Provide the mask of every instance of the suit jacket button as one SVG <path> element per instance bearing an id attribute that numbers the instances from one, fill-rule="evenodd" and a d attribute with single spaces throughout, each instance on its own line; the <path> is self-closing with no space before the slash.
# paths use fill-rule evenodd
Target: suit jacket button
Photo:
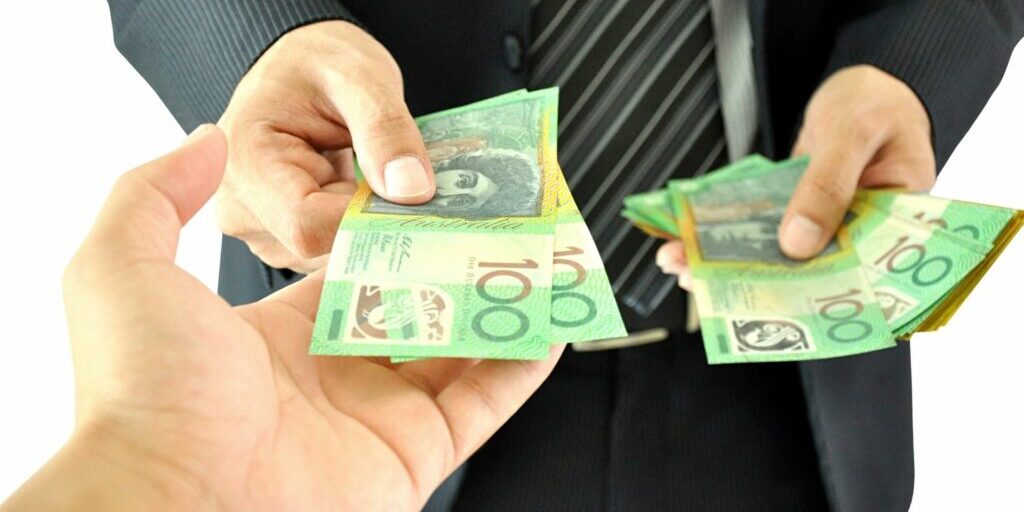
<path id="1" fill-rule="evenodd" d="M 503 39 L 503 47 L 506 67 L 512 71 L 518 71 L 522 68 L 523 62 L 523 47 L 522 42 L 519 36 L 512 32 L 507 32 Z"/>

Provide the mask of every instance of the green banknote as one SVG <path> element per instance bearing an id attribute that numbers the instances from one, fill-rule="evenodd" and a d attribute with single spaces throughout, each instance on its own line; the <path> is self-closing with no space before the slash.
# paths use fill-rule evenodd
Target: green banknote
<path id="1" fill-rule="evenodd" d="M 624 201 L 624 208 L 620 213 L 636 225 L 644 227 L 652 228 L 659 233 L 664 233 L 674 237 L 678 237 L 678 230 L 672 209 L 671 200 L 668 189 L 658 189 L 652 191 L 635 194 L 627 197 Z"/>
<path id="2" fill-rule="evenodd" d="M 806 360 L 844 356 L 892 347 L 896 345 L 882 310 L 861 267 L 861 261 L 844 227 L 840 229 L 835 241 L 817 258 L 808 262 L 794 262 L 781 253 L 776 232 L 791 195 L 806 166 L 806 159 L 796 159 L 770 168 L 766 167 L 710 181 L 686 180 L 669 183 L 671 196 L 691 267 L 694 291 L 708 363 L 760 362 Z"/>
<path id="3" fill-rule="evenodd" d="M 558 173 L 558 201 L 553 260 L 551 319 L 551 343 L 575 343 L 622 337 L 627 334 L 613 292 L 596 245 L 572 196 L 563 174 L 559 168 Z M 407 362 L 422 359 L 418 357 L 397 356 L 390 359 L 394 363 Z"/>
<path id="4" fill-rule="evenodd" d="M 922 315 L 924 319 L 916 319 L 911 327 L 913 331 L 933 331 L 945 325 L 966 299 L 1015 236 L 1024 226 L 1024 211 L 1018 210 L 999 236 L 993 243 L 984 260 L 948 294 L 939 305 L 931 307 L 929 311 Z"/>
<path id="5" fill-rule="evenodd" d="M 679 238 L 678 226 L 668 189 L 664 188 L 632 195 L 624 199 L 624 208 L 620 214 L 650 234 L 664 238 Z M 711 182 L 731 176 L 774 165 L 772 161 L 760 155 L 755 154 L 743 158 L 731 164 L 690 180 Z"/>
<path id="6" fill-rule="evenodd" d="M 428 203 L 416 206 L 397 205 L 378 198 L 363 183 L 347 209 L 331 255 L 310 349 L 312 354 L 421 357 L 474 357 L 504 359 L 541 359 L 547 357 L 551 334 L 552 276 L 558 188 L 558 173 L 555 141 L 557 130 L 557 89 L 519 92 L 417 119 L 435 170 L 438 194 Z"/>
<path id="7" fill-rule="evenodd" d="M 939 329 L 949 320 L 1004 249 L 1024 225 L 1024 211 L 910 193 L 894 189 L 859 190 L 837 240 L 848 240 L 860 259 L 861 269 L 894 337 L 906 338 L 916 332 Z M 775 164 L 755 155 L 703 176 L 673 183 L 669 190 L 656 190 L 626 199 L 621 215 L 652 236 L 684 239 L 689 254 L 696 253 L 698 265 L 712 261 L 715 273 L 707 269 L 700 271 L 711 277 L 696 284 L 699 288 L 725 288 L 714 293 L 704 289 L 700 302 L 726 302 L 738 296 L 755 296 L 749 289 L 731 294 L 739 281 L 747 288 L 759 285 L 761 280 L 750 280 L 746 277 L 766 264 L 760 262 L 750 271 L 748 262 L 768 252 L 773 260 L 784 258 L 775 246 L 775 225 L 750 222 L 751 212 L 758 209 L 768 216 L 782 201 L 764 201 L 763 194 L 772 195 L 772 191 L 757 191 L 758 186 L 794 189 L 808 159 L 801 158 Z M 706 193 L 721 188 L 721 195 L 713 208 L 704 208 L 701 223 L 687 218 L 693 208 L 688 193 Z M 721 355 L 730 351 L 730 337 L 715 334 Z M 825 259 L 834 259 L 844 245 L 833 243 L 824 252 Z M 756 308 L 772 302 L 765 294 L 749 301 Z M 709 358 L 715 358 L 712 342 L 705 332 Z M 737 193 L 736 205 L 727 202 L 728 193 Z M 753 252 L 749 248 L 757 239 L 762 241 Z M 787 276 L 797 280 L 798 272 Z M 718 308 L 731 311 L 732 305 Z M 844 301 L 845 306 L 860 307 Z M 702 317 L 702 325 L 710 323 Z"/>
<path id="8" fill-rule="evenodd" d="M 873 207 L 866 203 L 856 202 L 852 208 L 853 219 L 848 221 L 847 225 L 876 295 L 882 304 L 890 329 L 900 337 L 913 330 L 908 325 L 934 305 L 938 303 L 985 258 L 989 245 L 963 238 L 935 224 L 909 220 Z"/>
<path id="9" fill-rule="evenodd" d="M 861 189 L 856 193 L 856 200 L 893 215 L 937 226 L 958 236 L 990 246 L 994 243 L 1016 214 L 1015 210 L 1001 207 L 948 199 L 922 194 L 913 194 L 892 190 Z"/>
<path id="10" fill-rule="evenodd" d="M 693 179 L 711 182 L 721 179 L 727 179 L 759 169 L 770 169 L 778 164 L 760 154 L 752 154 L 738 160 L 715 170 Z M 796 159 L 801 159 L 805 157 L 799 157 Z"/>
<path id="11" fill-rule="evenodd" d="M 919 330 L 933 330 L 944 324 L 969 294 L 1020 227 L 1020 212 L 1012 209 L 954 200 L 920 194 L 908 194 L 893 190 L 862 190 L 857 193 L 857 203 L 865 204 L 911 222 L 931 226 L 944 233 L 946 239 L 952 238 L 960 247 L 984 254 L 984 259 L 925 309 L 917 312 L 913 318 L 907 318 L 895 331 L 898 336 L 907 336 Z M 880 293 L 879 297 L 887 311 L 903 307 L 910 300 Z"/>
<path id="12" fill-rule="evenodd" d="M 597 247 L 583 218 L 572 196 L 563 174 L 559 168 L 558 175 L 559 189 L 553 265 L 551 319 L 552 343 L 574 343 L 621 337 L 627 335 L 610 283 Z"/>

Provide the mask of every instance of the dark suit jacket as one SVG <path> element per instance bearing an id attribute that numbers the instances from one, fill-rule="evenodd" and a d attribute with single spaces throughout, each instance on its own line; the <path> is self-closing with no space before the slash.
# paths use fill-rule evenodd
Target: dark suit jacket
<path id="1" fill-rule="evenodd" d="M 407 103 L 415 116 L 525 87 L 525 42 L 530 39 L 529 0 L 439 0 L 431 2 L 400 0 L 214 0 L 109 0 L 117 47 L 153 87 L 185 130 L 218 119 L 240 77 L 270 44 L 290 29 L 319 20 L 342 19 L 357 22 L 377 37 L 393 54 L 404 72 Z M 763 148 L 771 157 L 787 155 L 807 100 L 824 77 L 845 65 L 872 64 L 900 78 L 918 94 L 931 116 L 936 160 L 941 167 L 972 123 L 1001 78 L 1012 50 L 1024 31 L 1024 0 L 792 0 L 782 1 L 750 0 Z M 833 509 L 855 511 L 906 510 L 913 491 L 913 456 L 909 348 L 904 344 L 899 349 L 799 365 L 825 489 Z M 222 257 L 221 292 L 233 303 L 249 302 L 294 279 L 293 274 L 264 268 L 239 242 L 227 239 Z"/>

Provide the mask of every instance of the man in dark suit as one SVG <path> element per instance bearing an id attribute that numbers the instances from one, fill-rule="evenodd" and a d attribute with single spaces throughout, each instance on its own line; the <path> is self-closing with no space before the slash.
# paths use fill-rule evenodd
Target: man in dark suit
<path id="1" fill-rule="evenodd" d="M 339 218 L 352 191 L 352 151 L 358 154 L 366 179 L 379 195 L 397 203 L 421 203 L 436 190 L 431 165 L 411 117 L 525 87 L 561 86 L 559 158 L 604 257 L 631 334 L 625 349 L 567 355 L 539 393 L 487 444 L 441 498 L 456 509 L 480 509 L 901 510 L 908 508 L 914 486 L 908 347 L 834 360 L 792 364 L 708 367 L 698 338 L 684 330 L 685 304 L 674 284 L 687 285 L 685 257 L 674 244 L 661 248 L 657 263 L 674 277 L 659 277 L 653 244 L 614 217 L 624 194 L 659 186 L 670 178 L 697 174 L 752 150 L 781 158 L 792 151 L 813 156 L 778 233 L 783 251 L 795 258 L 811 257 L 828 242 L 858 186 L 898 185 L 925 190 L 994 90 L 1024 26 L 1024 3 L 1019 0 L 875 0 L 854 2 L 737 0 L 556 2 L 550 0 L 401 2 L 396 0 L 192 1 L 110 0 L 116 43 L 186 129 L 217 118 L 231 141 L 228 169 L 218 195 L 218 221 L 225 234 L 219 292 L 232 303 L 251 302 L 325 264 Z"/>

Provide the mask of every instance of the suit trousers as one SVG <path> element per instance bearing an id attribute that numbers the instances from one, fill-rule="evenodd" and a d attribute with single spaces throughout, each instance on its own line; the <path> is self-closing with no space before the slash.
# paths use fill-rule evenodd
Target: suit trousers
<path id="1" fill-rule="evenodd" d="M 594 510 L 781 511 L 822 511 L 828 509 L 797 367 L 791 363 L 727 365 L 708 365 L 699 333 L 674 332 L 660 343 L 609 351 L 577 353 L 568 348 L 549 380 L 466 465 L 456 492 L 448 491 L 456 511 Z M 435 500 L 429 509 L 445 509 Z"/>

